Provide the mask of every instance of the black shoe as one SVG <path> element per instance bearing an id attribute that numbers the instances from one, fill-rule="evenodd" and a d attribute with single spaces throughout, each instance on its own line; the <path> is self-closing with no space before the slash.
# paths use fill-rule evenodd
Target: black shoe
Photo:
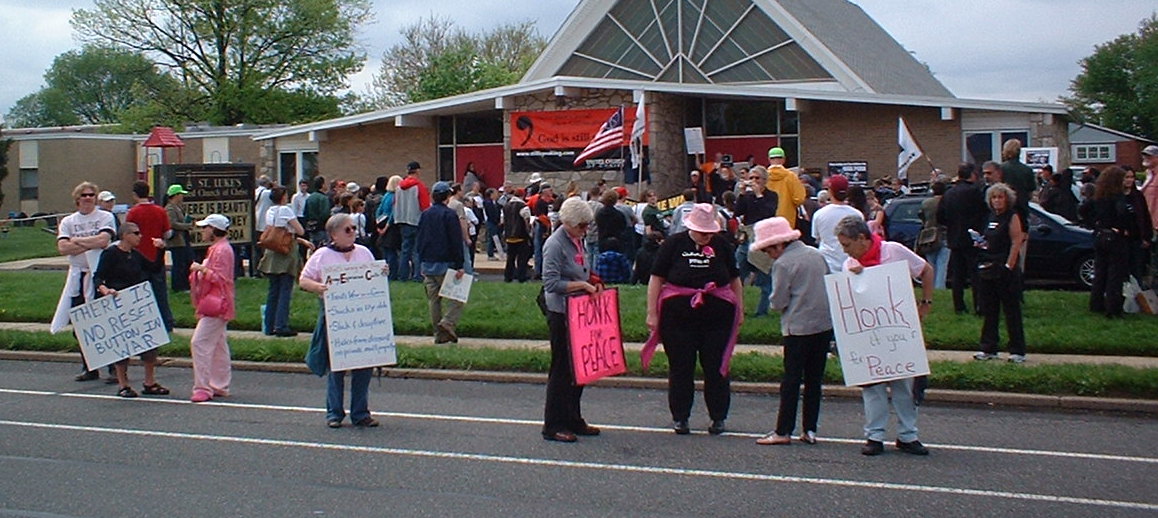
<path id="1" fill-rule="evenodd" d="M 100 373 L 94 370 L 95 371 L 87 371 L 76 376 L 74 380 L 78 382 L 85 382 L 99 379 Z"/>
<path id="2" fill-rule="evenodd" d="M 722 418 L 721 420 L 713 420 L 711 424 L 708 429 L 709 434 L 714 435 L 720 435 L 726 431 L 725 422 Z"/>
<path id="3" fill-rule="evenodd" d="M 690 434 L 690 428 L 687 420 L 677 420 L 673 422 L 673 429 L 677 435 L 685 435 Z"/>
<path id="4" fill-rule="evenodd" d="M 598 427 L 593 426 L 585 424 L 584 425 L 575 427 L 573 433 L 579 436 L 596 436 L 600 435 L 601 431 Z"/>
<path id="5" fill-rule="evenodd" d="M 341 428 L 342 424 L 341 425 L 341 420 L 328 420 L 326 425 L 330 428 L 334 429 Z"/>
<path id="6" fill-rule="evenodd" d="M 867 440 L 864 446 L 862 446 L 861 453 L 867 456 L 874 456 L 882 454 L 884 451 L 884 447 L 882 441 Z"/>
<path id="7" fill-rule="evenodd" d="M 910 442 L 903 442 L 898 439 L 895 444 L 898 449 L 906 453 L 923 456 L 928 455 L 929 451 L 918 439 Z"/>
<path id="8" fill-rule="evenodd" d="M 276 331 L 272 334 L 279 337 L 294 337 L 298 334 L 296 331 L 287 329 L 288 330 L 284 330 Z"/>
<path id="9" fill-rule="evenodd" d="M 366 417 L 352 424 L 356 427 L 361 427 L 368 428 L 377 427 L 381 424 L 376 420 L 371 417 Z"/>

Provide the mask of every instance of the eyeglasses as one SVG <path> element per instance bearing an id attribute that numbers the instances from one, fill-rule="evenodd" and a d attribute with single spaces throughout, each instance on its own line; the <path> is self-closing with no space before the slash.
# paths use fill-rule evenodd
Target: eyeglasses
<path id="1" fill-rule="evenodd" d="M 134 231 L 129 233 L 136 235 L 141 235 L 141 232 L 139 231 Z"/>
<path id="2" fill-rule="evenodd" d="M 78 196 L 81 198 L 92 198 L 96 197 L 96 193 L 82 193 Z"/>
<path id="3" fill-rule="evenodd" d="M 344 228 L 345 233 L 354 233 L 358 230 L 356 226 L 349 226 Z"/>

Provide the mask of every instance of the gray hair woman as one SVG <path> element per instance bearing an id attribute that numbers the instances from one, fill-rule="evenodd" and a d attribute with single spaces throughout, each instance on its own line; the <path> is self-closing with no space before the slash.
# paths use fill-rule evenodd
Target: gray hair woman
<path id="1" fill-rule="evenodd" d="M 1026 235 L 1023 229 L 1023 222 L 1016 212 L 1017 195 L 1011 187 L 1004 183 L 997 183 L 987 189 L 985 195 L 987 203 L 991 210 L 987 224 L 983 233 L 984 239 L 979 247 L 978 274 L 979 278 L 977 292 L 984 321 L 979 342 L 982 350 L 974 355 L 975 359 L 983 361 L 998 358 L 998 324 L 1000 313 L 1004 310 L 1008 335 L 1010 362 L 1021 363 L 1025 361 L 1026 346 L 1021 311 L 1021 274 L 1019 266 L 1019 257 Z"/>
<path id="2" fill-rule="evenodd" d="M 595 293 L 603 287 L 592 283 L 590 277 L 592 265 L 586 264 L 583 239 L 594 216 L 590 206 L 577 196 L 565 200 L 559 212 L 561 228 L 550 236 L 544 244 L 543 251 L 544 262 L 542 278 L 546 302 L 551 351 L 551 365 L 549 370 L 542 437 L 546 440 L 573 443 L 578 435 L 591 436 L 598 435 L 601 431 L 585 421 L 580 410 L 580 403 L 583 387 L 575 384 L 570 355 L 566 308 L 568 294 L 581 292 Z"/>
<path id="3" fill-rule="evenodd" d="M 318 249 L 307 261 L 299 277 L 301 289 L 319 295 L 319 314 L 306 361 L 312 372 L 319 376 L 328 375 L 326 421 L 329 428 L 340 428 L 346 413 L 343 408 L 344 383 L 347 371 L 334 372 L 330 369 L 327 344 L 328 339 L 323 298 L 327 288 L 323 278 L 324 266 L 336 264 L 369 262 L 375 259 L 368 248 L 355 243 L 357 228 L 353 216 L 347 213 L 339 213 L 329 217 L 324 228 L 332 244 Z M 373 368 L 351 369 L 350 416 L 355 427 L 375 427 L 380 424 L 372 417 L 368 407 L 368 388 Z"/>

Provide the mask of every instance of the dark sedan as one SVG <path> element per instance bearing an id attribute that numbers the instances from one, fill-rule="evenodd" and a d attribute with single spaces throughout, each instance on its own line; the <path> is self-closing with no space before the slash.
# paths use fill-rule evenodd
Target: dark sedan
<path id="1" fill-rule="evenodd" d="M 1088 287 L 1092 284 L 1094 239 L 1093 232 L 1045 210 L 1039 204 L 1031 203 L 1029 221 L 1029 243 L 1026 260 L 1026 279 L 1047 279 L 1068 281 Z M 885 208 L 888 240 L 904 243 L 908 248 L 914 248 L 916 238 L 922 225 L 919 214 L 921 202 L 928 196 L 908 196 L 889 200 Z"/>

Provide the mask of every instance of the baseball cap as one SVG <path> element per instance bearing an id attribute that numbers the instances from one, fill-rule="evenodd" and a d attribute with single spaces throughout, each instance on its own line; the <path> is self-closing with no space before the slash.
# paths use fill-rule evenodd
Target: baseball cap
<path id="1" fill-rule="evenodd" d="M 203 219 L 196 222 L 195 224 L 200 227 L 210 226 L 223 231 L 228 230 L 230 223 L 229 217 L 219 214 L 211 214 Z"/>
<path id="2" fill-rule="evenodd" d="M 452 190 L 450 183 L 444 181 L 440 181 L 435 183 L 432 187 L 431 191 L 436 194 L 441 193 L 450 193 Z"/>
<path id="3" fill-rule="evenodd" d="M 628 190 L 623 186 L 618 186 L 614 188 L 614 190 L 622 200 L 628 197 Z"/>
<path id="4" fill-rule="evenodd" d="M 833 192 L 846 192 L 849 188 L 849 184 L 848 179 L 843 175 L 837 174 L 831 176 L 828 181 L 829 190 Z"/>
<path id="5" fill-rule="evenodd" d="M 412 161 L 407 165 L 407 169 L 408 171 L 412 171 L 421 169 L 421 165 L 416 161 Z"/>
<path id="6" fill-rule="evenodd" d="M 174 184 L 169 187 L 167 191 L 167 195 L 171 197 L 179 194 L 181 195 L 188 194 L 188 191 L 185 190 L 181 184 Z"/>
<path id="7" fill-rule="evenodd" d="M 768 158 L 785 158 L 786 156 L 784 149 L 780 147 L 771 147 L 768 152 Z"/>
<path id="8" fill-rule="evenodd" d="M 97 197 L 98 201 L 103 202 L 111 201 L 116 200 L 116 196 L 111 192 L 106 190 L 99 193 Z"/>
<path id="9" fill-rule="evenodd" d="M 1155 157 L 1153 156 L 1158 156 L 1158 145 L 1149 145 L 1142 150 L 1142 154 L 1145 155 Z"/>

